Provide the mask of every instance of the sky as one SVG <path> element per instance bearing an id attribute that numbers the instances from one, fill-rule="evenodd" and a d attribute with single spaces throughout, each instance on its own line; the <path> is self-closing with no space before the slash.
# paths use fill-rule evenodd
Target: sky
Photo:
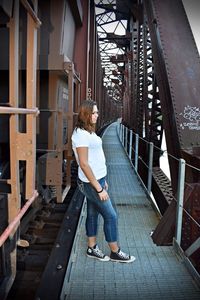
<path id="1" fill-rule="evenodd" d="M 193 34 L 198 50 L 200 56 L 200 0 L 182 0 L 184 6 Z"/>

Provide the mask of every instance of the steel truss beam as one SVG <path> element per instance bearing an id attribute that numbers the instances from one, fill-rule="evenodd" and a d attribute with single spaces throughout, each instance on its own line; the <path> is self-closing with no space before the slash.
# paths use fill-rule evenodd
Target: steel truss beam
<path id="1" fill-rule="evenodd" d="M 188 164 L 194 165 L 196 168 L 200 168 L 200 150 L 199 127 L 197 117 L 199 110 L 199 99 L 200 87 L 199 83 L 200 71 L 199 57 L 197 54 L 197 49 L 193 37 L 185 12 L 182 1 L 174 0 L 173 3 L 169 0 L 163 1 L 156 0 L 148 1 L 144 0 L 144 5 L 146 9 L 147 18 L 152 41 L 152 47 L 157 81 L 159 89 L 163 119 L 163 124 L 165 129 L 167 146 L 168 153 L 170 153 L 169 162 L 174 197 L 176 199 L 178 171 L 177 160 L 172 157 L 184 158 Z M 182 240 L 182 248 L 186 249 L 196 240 L 200 233 L 200 231 L 194 220 L 199 223 L 200 219 L 199 210 L 200 204 L 198 199 L 199 191 L 199 174 L 193 169 L 187 166 L 185 177 L 185 185 L 184 208 L 190 212 L 191 216 L 190 219 L 187 215 L 183 214 Z M 161 220 L 152 237 L 157 244 L 166 244 L 172 242 L 173 233 L 174 235 L 176 202 L 174 199 L 166 210 Z M 197 257 L 199 254 L 199 250 L 193 255 L 193 259 L 199 264 Z M 178 35 L 181 39 L 176 39 Z"/>

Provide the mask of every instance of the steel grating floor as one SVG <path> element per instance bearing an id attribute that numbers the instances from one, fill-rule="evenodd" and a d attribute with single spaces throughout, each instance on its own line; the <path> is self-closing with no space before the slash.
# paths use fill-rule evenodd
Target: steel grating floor
<path id="1" fill-rule="evenodd" d="M 61 300 L 104 300 L 163 299 L 177 299 L 184 300 L 200 299 L 200 290 L 193 280 L 182 261 L 175 253 L 172 246 L 165 246 L 159 247 L 154 244 L 150 236 L 151 231 L 155 228 L 158 222 L 158 218 L 149 201 L 118 139 L 116 129 L 117 123 L 113 123 L 106 131 L 103 137 L 103 143 L 107 161 L 108 171 L 109 194 L 118 213 L 119 217 L 119 239 L 122 250 L 128 252 L 136 257 L 136 261 L 130 264 L 123 264 L 111 262 L 101 262 L 97 260 L 89 258 L 85 255 L 87 244 L 85 233 L 85 222 L 86 204 L 84 205 L 79 223 L 79 228 L 77 232 L 61 295 Z M 102 228 L 103 223 L 101 218 L 98 239 L 98 243 L 100 247 L 105 253 L 109 255 L 109 249 L 104 239 Z"/>

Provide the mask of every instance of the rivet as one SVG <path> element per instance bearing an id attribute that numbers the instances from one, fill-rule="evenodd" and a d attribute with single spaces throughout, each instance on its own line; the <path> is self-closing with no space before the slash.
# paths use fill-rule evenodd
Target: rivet
<path id="1" fill-rule="evenodd" d="M 62 269 L 62 265 L 57 265 L 57 270 L 61 270 Z"/>

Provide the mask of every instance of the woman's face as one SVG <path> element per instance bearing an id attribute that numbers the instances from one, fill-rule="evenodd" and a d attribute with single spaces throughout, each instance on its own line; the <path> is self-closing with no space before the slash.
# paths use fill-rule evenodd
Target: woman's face
<path id="1" fill-rule="evenodd" d="M 92 119 L 92 123 L 95 124 L 96 124 L 98 116 L 98 110 L 96 105 L 93 106 Z"/>

